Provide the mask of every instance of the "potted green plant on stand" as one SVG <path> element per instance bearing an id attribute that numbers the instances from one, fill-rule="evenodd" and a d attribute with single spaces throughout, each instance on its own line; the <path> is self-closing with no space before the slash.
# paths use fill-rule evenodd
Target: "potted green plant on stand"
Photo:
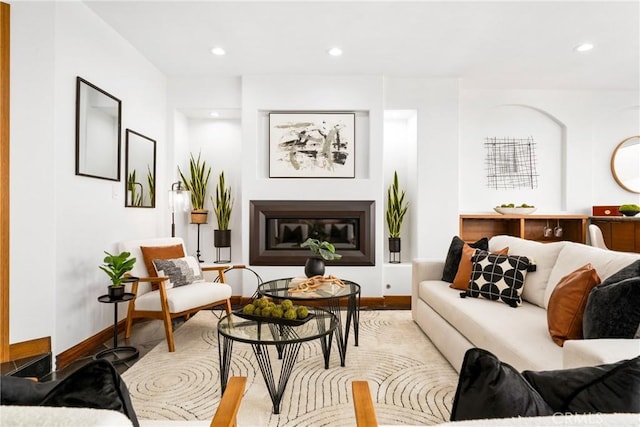
<path id="1" fill-rule="evenodd" d="M 227 187 L 224 175 L 224 170 L 219 175 L 216 190 L 216 195 L 215 200 L 211 197 L 212 204 L 214 208 L 218 228 L 214 230 L 214 245 L 216 248 L 229 247 L 231 246 L 231 231 L 229 228 L 229 224 L 233 206 L 233 202 L 231 187 Z M 216 261 L 220 261 L 218 258 Z M 224 262 L 229 262 L 229 260 Z"/>
<path id="2" fill-rule="evenodd" d="M 318 276 L 323 276 L 325 271 L 325 261 L 338 260 L 342 258 L 342 255 L 336 253 L 334 245 L 327 241 L 321 241 L 317 239 L 309 238 L 299 246 L 307 248 L 315 255 L 306 259 L 305 266 L 305 275 L 308 277 Z"/>
<path id="3" fill-rule="evenodd" d="M 187 188 L 191 193 L 192 210 L 191 213 L 191 222 L 195 224 L 206 224 L 208 212 L 204 207 L 206 202 L 207 186 L 211 171 L 211 167 L 207 167 L 206 161 L 201 160 L 201 153 L 199 153 L 198 158 L 194 159 L 193 154 L 191 154 L 189 168 L 190 176 L 188 180 L 178 166 L 178 170 L 182 180 Z"/>
<path id="4" fill-rule="evenodd" d="M 390 256 L 389 263 L 401 263 L 400 255 L 401 247 L 401 229 L 403 220 L 408 208 L 408 202 L 405 202 L 405 190 L 400 191 L 399 186 L 399 181 L 397 171 L 394 171 L 394 176 L 393 183 L 389 186 L 387 194 L 387 202 L 386 219 L 389 235 L 388 241 Z"/>
<path id="5" fill-rule="evenodd" d="M 135 281 L 137 278 L 125 278 L 124 275 L 128 272 L 132 270 L 136 260 L 129 252 L 122 252 L 116 255 L 111 254 L 105 251 L 106 256 L 103 260 L 104 264 L 98 267 L 108 275 L 112 283 L 108 288 L 108 294 L 111 299 L 121 299 L 124 294 L 124 282 Z"/>

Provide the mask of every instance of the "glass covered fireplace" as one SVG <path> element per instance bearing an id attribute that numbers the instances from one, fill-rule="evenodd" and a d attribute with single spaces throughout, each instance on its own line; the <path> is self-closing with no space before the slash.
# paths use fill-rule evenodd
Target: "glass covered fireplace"
<path id="1" fill-rule="evenodd" d="M 330 241 L 336 248 L 336 252 L 343 256 L 340 260 L 327 262 L 328 265 L 375 265 L 375 250 L 374 201 L 250 201 L 250 265 L 303 265 L 310 254 L 308 248 L 301 248 L 300 244 L 309 238 Z"/>

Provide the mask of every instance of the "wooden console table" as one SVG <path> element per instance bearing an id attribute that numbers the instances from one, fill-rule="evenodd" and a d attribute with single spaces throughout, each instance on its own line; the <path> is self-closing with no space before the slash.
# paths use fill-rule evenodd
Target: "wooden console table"
<path id="1" fill-rule="evenodd" d="M 595 217 L 590 217 L 590 223 L 596 225 L 601 229 L 606 246 L 610 249 L 618 251 L 640 253 L 640 217 L 608 216 L 597 216 Z"/>
<path id="2" fill-rule="evenodd" d="M 508 235 L 541 242 L 570 241 L 581 243 L 586 243 L 587 215 L 566 215 L 562 214 L 540 215 L 531 214 L 525 215 L 478 214 L 464 214 L 459 216 L 459 232 L 462 239 L 469 242 L 478 240 L 483 237 L 491 237 L 497 235 Z M 552 228 L 559 224 L 563 230 L 562 236 L 558 236 L 544 237 L 544 230 L 547 224 Z"/>

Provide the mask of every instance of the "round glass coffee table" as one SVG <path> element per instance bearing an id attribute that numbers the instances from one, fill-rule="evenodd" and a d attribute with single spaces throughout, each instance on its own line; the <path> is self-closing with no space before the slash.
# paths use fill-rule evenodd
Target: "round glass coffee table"
<path id="1" fill-rule="evenodd" d="M 317 305 L 323 307 L 336 316 L 338 324 L 336 331 L 337 340 L 341 366 L 345 367 L 345 361 L 350 328 L 353 321 L 355 346 L 358 346 L 360 298 L 360 284 L 347 280 L 341 280 L 345 287 L 327 283 L 309 292 L 290 292 L 290 289 L 305 278 L 285 278 L 268 281 L 259 285 L 257 289 L 258 294 L 279 300 L 290 299 L 297 305 Z M 331 341 L 329 341 L 325 355 L 325 368 L 329 368 L 329 361 L 331 345 Z M 346 318 L 343 326 L 341 311 L 342 305 L 346 305 Z M 346 300 L 346 304 L 341 304 L 341 300 Z"/>
<path id="2" fill-rule="evenodd" d="M 221 390 L 224 394 L 230 371 L 233 343 L 237 341 L 250 344 L 257 360 L 273 404 L 273 414 L 279 414 L 281 400 L 293 369 L 302 343 L 318 339 L 324 342 L 323 338 L 329 337 L 329 343 L 338 323 L 336 317 L 328 311 L 318 307 L 310 307 L 309 312 L 309 320 L 299 325 L 289 325 L 285 324 L 252 320 L 248 320 L 232 313 L 221 318 L 218 323 L 218 340 L 220 367 Z M 282 363 L 277 386 L 275 380 L 270 355 L 269 346 L 274 346 Z M 323 343 L 323 353 L 325 352 Z"/>

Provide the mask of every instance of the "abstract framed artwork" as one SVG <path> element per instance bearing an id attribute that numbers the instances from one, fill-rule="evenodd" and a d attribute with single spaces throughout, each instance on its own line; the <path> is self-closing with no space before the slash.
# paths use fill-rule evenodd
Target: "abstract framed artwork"
<path id="1" fill-rule="evenodd" d="M 269 174 L 270 178 L 355 178 L 355 113 L 343 112 L 271 112 L 269 116 L 269 139 L 270 143 Z"/>

